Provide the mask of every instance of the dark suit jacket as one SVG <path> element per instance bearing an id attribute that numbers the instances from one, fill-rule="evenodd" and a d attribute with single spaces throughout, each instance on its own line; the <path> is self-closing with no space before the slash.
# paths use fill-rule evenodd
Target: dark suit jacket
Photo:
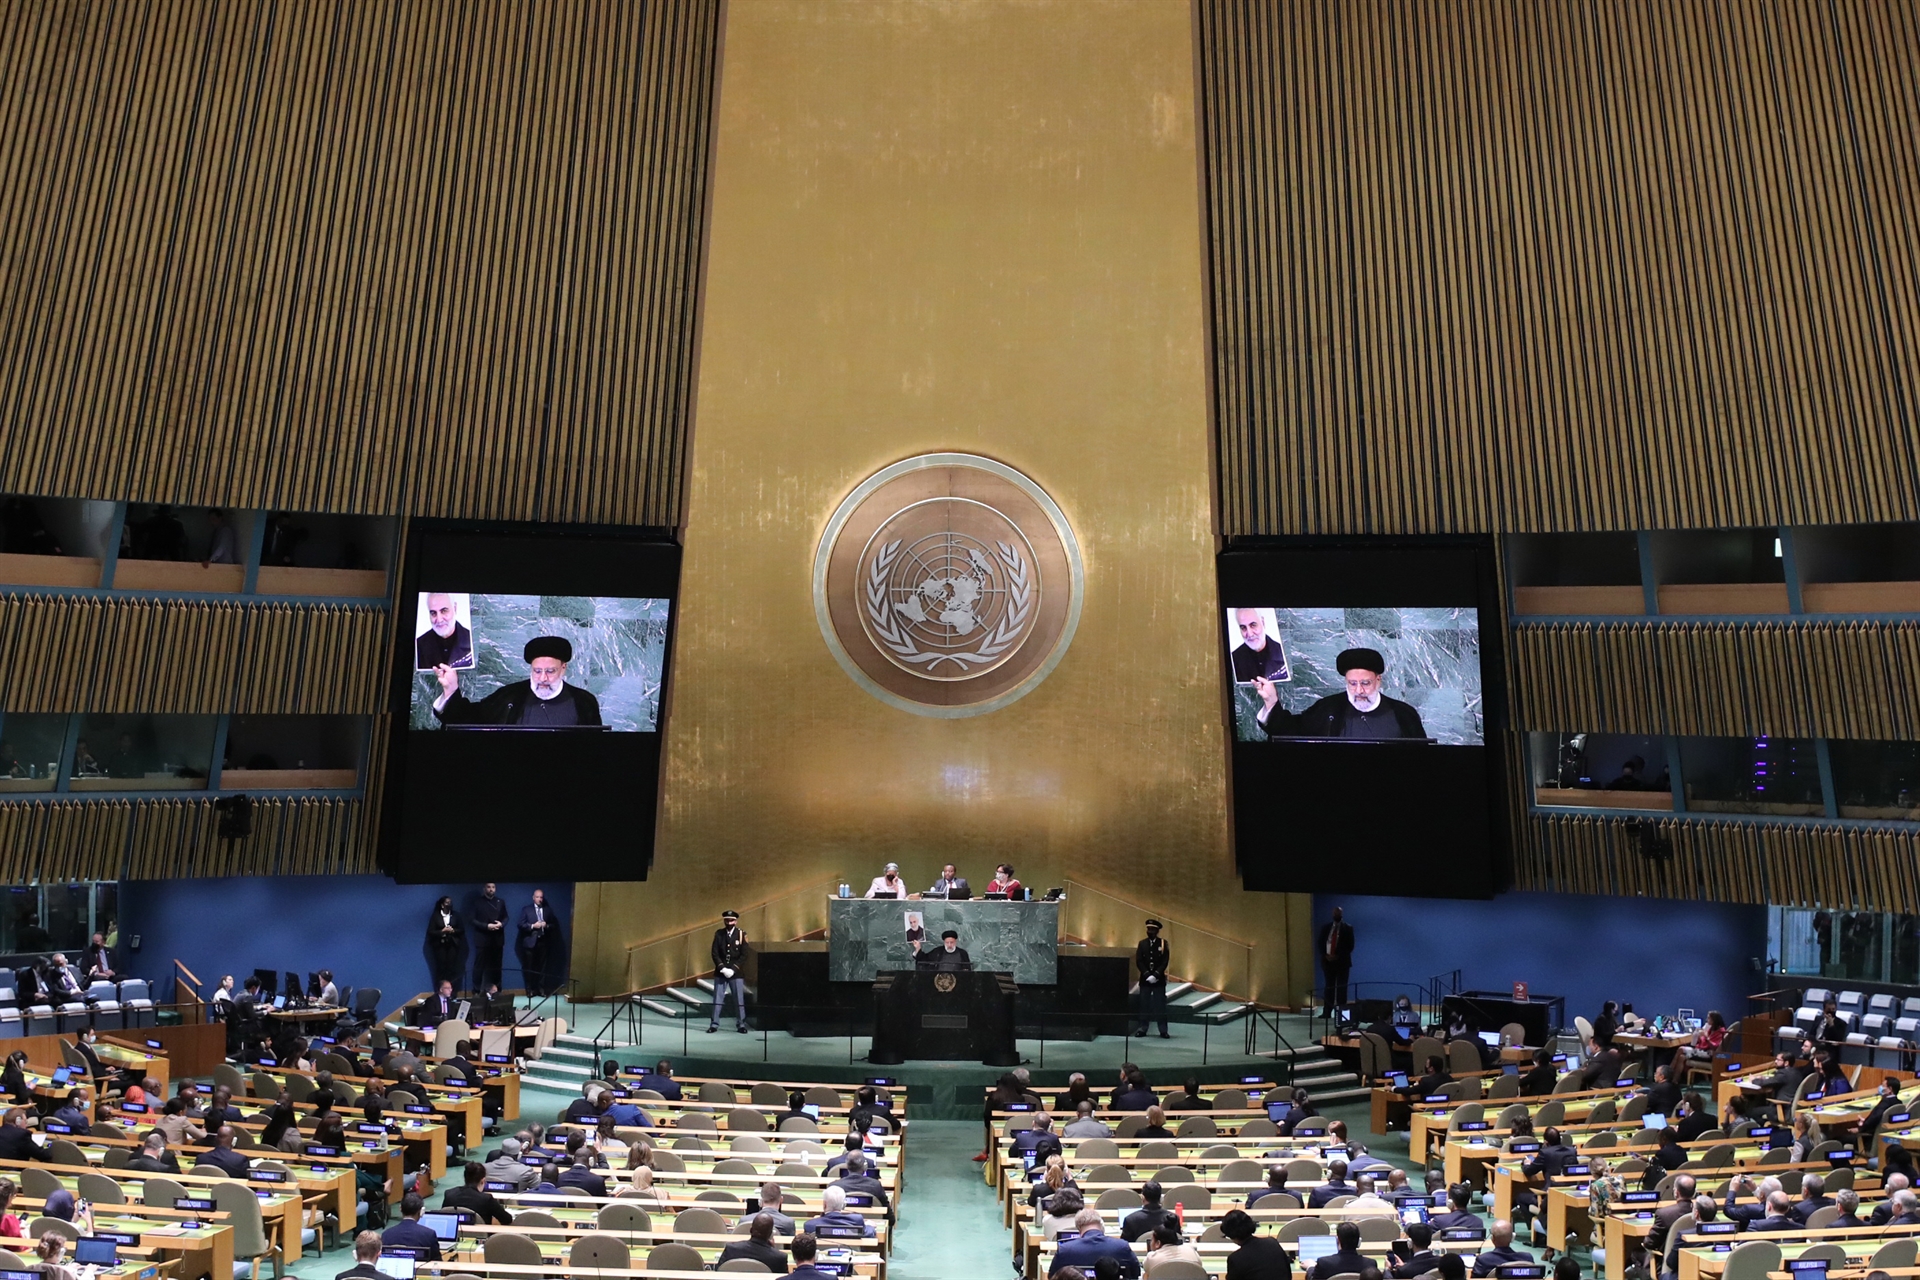
<path id="1" fill-rule="evenodd" d="M 1320 1259 L 1315 1265 L 1312 1274 L 1315 1280 L 1326 1280 L 1330 1277 L 1347 1273 L 1358 1274 L 1371 1264 L 1367 1258 L 1356 1252 L 1340 1250 Z"/>
<path id="2" fill-rule="evenodd" d="M 1323 1208 L 1333 1199 L 1343 1195 L 1355 1195 L 1353 1186 L 1349 1183 L 1337 1181 L 1330 1181 L 1309 1191 L 1306 1208 L 1314 1209 Z"/>
<path id="3" fill-rule="evenodd" d="M 169 1150 L 166 1161 L 156 1160 L 142 1152 L 130 1158 L 125 1167 L 130 1170 L 166 1174 L 176 1174 L 181 1172 L 177 1160 Z"/>
<path id="4" fill-rule="evenodd" d="M 437 994 L 429 996 L 419 1007 L 419 1025 L 424 1027 L 435 1026 L 452 1018 L 457 1010 L 459 1002 L 458 997 L 448 997 L 444 999 Z"/>
<path id="5" fill-rule="evenodd" d="M 1502 1265 L 1518 1263 L 1522 1264 L 1536 1262 L 1534 1256 L 1508 1246 L 1491 1248 L 1478 1255 L 1474 1260 L 1470 1275 L 1480 1277 L 1491 1275 L 1496 1268 Z"/>
<path id="6" fill-rule="evenodd" d="M 1803 1226 L 1812 1214 L 1822 1208 L 1830 1206 L 1835 1203 L 1832 1197 L 1822 1195 L 1810 1200 L 1804 1198 L 1794 1203 L 1789 1210 L 1790 1215 Z"/>
<path id="7" fill-rule="evenodd" d="M 1107 1236 L 1100 1229 L 1094 1229 L 1058 1246 L 1053 1263 L 1049 1269 L 1050 1275 L 1067 1266 L 1078 1266 L 1090 1277 L 1098 1260 L 1103 1257 L 1113 1257 L 1119 1264 L 1121 1277 L 1138 1277 L 1142 1272 L 1139 1258 L 1125 1241 Z"/>
<path id="8" fill-rule="evenodd" d="M 416 1220 L 403 1218 L 387 1228 L 382 1235 L 382 1245 L 423 1249 L 425 1261 L 441 1261 L 440 1243 L 433 1231 Z"/>
<path id="9" fill-rule="evenodd" d="M 562 1172 L 556 1181 L 556 1185 L 562 1187 L 579 1187 L 595 1197 L 603 1198 L 609 1195 L 605 1178 L 583 1165 L 570 1165 Z"/>
<path id="10" fill-rule="evenodd" d="M 1559 1176 L 1567 1165 L 1579 1162 L 1578 1152 L 1572 1147 L 1563 1143 L 1551 1146 L 1543 1146 L 1532 1160 L 1527 1161 L 1523 1166 L 1523 1174 L 1530 1178 L 1538 1174 L 1551 1178 Z"/>
<path id="11" fill-rule="evenodd" d="M 443 1196 L 442 1207 L 446 1209 L 467 1209 L 474 1213 L 482 1224 L 490 1223 L 502 1226 L 511 1226 L 512 1217 L 495 1197 L 479 1189 L 462 1185 L 449 1189 Z"/>
<path id="12" fill-rule="evenodd" d="M 767 1244 L 749 1238 L 729 1244 L 723 1249 L 718 1261 L 722 1265 L 736 1258 L 746 1258 L 761 1262 L 776 1274 L 787 1274 L 789 1267 L 789 1259 L 785 1251 L 773 1245 Z"/>
<path id="13" fill-rule="evenodd" d="M 1015 1134 L 1010 1141 L 1010 1147 L 1013 1154 L 1019 1156 L 1029 1151 L 1034 1152 L 1036 1165 L 1043 1165 L 1048 1155 L 1061 1154 L 1062 1146 L 1059 1136 L 1049 1131 L 1044 1133 L 1037 1130 L 1025 1130 Z"/>
<path id="14" fill-rule="evenodd" d="M 1622 1059 L 1618 1051 L 1608 1048 L 1591 1060 L 1584 1073 L 1582 1086 L 1586 1089 L 1604 1088 L 1611 1085 L 1620 1078 L 1622 1071 Z"/>
<path id="15" fill-rule="evenodd" d="M 530 680 L 520 680 L 503 686 L 476 703 L 468 700 L 463 692 L 455 692 L 434 716 L 446 723 L 519 725 L 528 707 L 536 701 Z M 581 686 L 566 681 L 559 697 L 571 697 L 575 707 L 576 723 L 582 726 L 597 726 L 603 724 L 597 698 Z"/>
<path id="16" fill-rule="evenodd" d="M 16 1125 L 0 1126 L 0 1159 L 13 1160 L 37 1160 L 44 1161 L 49 1158 L 45 1150 L 33 1141 L 30 1130 Z"/>
<path id="17" fill-rule="evenodd" d="M 1551 1094 L 1558 1079 L 1557 1068 L 1551 1062 L 1531 1067 L 1521 1078 L 1519 1092 L 1521 1096 L 1542 1096 Z"/>
<path id="18" fill-rule="evenodd" d="M 839 1186 L 851 1194 L 863 1194 L 871 1196 L 874 1204 L 884 1207 L 889 1204 L 887 1194 L 882 1184 L 875 1178 L 865 1175 L 856 1176 L 848 1175 L 838 1179 L 830 1185 Z"/>
<path id="19" fill-rule="evenodd" d="M 1710 1111 L 1704 1110 L 1687 1116 L 1678 1122 L 1675 1128 L 1677 1140 L 1684 1144 L 1697 1140 L 1701 1135 L 1717 1126 L 1715 1119 Z"/>
<path id="20" fill-rule="evenodd" d="M 1647 1095 L 1648 1100 L 1646 1111 L 1669 1116 L 1678 1105 L 1680 1094 L 1679 1087 L 1671 1082 L 1656 1082 L 1648 1088 Z"/>
<path id="21" fill-rule="evenodd" d="M 211 1165 L 219 1168 L 229 1176 L 236 1178 L 245 1178 L 249 1167 L 247 1157 L 232 1149 L 215 1148 L 201 1152 L 196 1161 L 196 1167 L 200 1165 Z"/>
<path id="22" fill-rule="evenodd" d="M 1149 1089 L 1128 1089 L 1117 1093 L 1111 1100 L 1111 1109 L 1125 1111 L 1145 1111 L 1150 1107 L 1158 1104 L 1158 1097 Z"/>
<path id="23" fill-rule="evenodd" d="M 1411 1277 L 1420 1276 L 1437 1269 L 1440 1255 L 1430 1250 L 1420 1250 L 1409 1256 L 1406 1261 L 1392 1267 L 1388 1273 L 1397 1280 L 1407 1280 Z"/>
<path id="24" fill-rule="evenodd" d="M 1751 1232 L 1787 1231 L 1800 1229 L 1801 1225 L 1790 1212 L 1782 1215 L 1770 1216 L 1749 1222 L 1746 1229 Z"/>
<path id="25" fill-rule="evenodd" d="M 535 915 L 533 904 L 529 902 L 520 912 L 517 927 L 517 942 L 523 947 L 543 945 L 553 937 L 557 926 L 553 907 L 550 902 L 541 904 L 547 928 L 536 933 L 534 929 Z"/>
<path id="26" fill-rule="evenodd" d="M 682 1099 L 682 1090 L 678 1083 L 670 1077 L 658 1075 L 650 1072 L 641 1077 L 637 1083 L 636 1088 L 652 1090 L 659 1093 L 664 1100 L 677 1101 Z"/>
<path id="27" fill-rule="evenodd" d="M 1284 1248 L 1278 1240 L 1268 1236 L 1254 1236 L 1227 1257 L 1226 1280 L 1291 1280 L 1292 1274 L 1291 1262 Z"/>
<path id="28" fill-rule="evenodd" d="M 1122 1239 L 1131 1242 L 1151 1233 L 1161 1221 L 1174 1217 L 1173 1213 L 1163 1207 L 1157 1206 L 1146 1206 L 1126 1216 L 1122 1225 Z"/>
<path id="29" fill-rule="evenodd" d="M 335 1280 L 386 1280 L 383 1274 L 374 1266 L 370 1264 L 359 1264 L 335 1275 Z"/>
<path id="30" fill-rule="evenodd" d="M 1354 927 L 1343 920 L 1337 924 L 1330 922 L 1319 930 L 1316 937 L 1316 955 L 1322 964 L 1337 971 L 1345 971 L 1350 965 L 1355 943 Z M 1334 955 L 1328 958 L 1328 934 L 1337 929 L 1338 934 L 1334 944 Z"/>

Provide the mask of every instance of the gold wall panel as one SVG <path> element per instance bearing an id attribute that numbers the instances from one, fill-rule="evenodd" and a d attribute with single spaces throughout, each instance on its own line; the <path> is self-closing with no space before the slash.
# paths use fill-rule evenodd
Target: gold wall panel
<path id="1" fill-rule="evenodd" d="M 1510 632 L 1514 723 L 1518 729 L 1719 736 L 1760 734 L 1894 740 L 1920 738 L 1920 620 L 1775 623 L 1561 624 L 1519 627 Z"/>
<path id="2" fill-rule="evenodd" d="M 0 240 L 10 254 L 0 298 L 0 491 L 302 509 L 676 525 L 680 520 L 719 0 L 532 0 L 525 4 L 352 0 L 112 3 L 0 0 Z"/>
<path id="3" fill-rule="evenodd" d="M 383 608 L 4 594 L 0 602 L 0 705 L 14 712 L 370 714 L 382 709 L 387 669 L 389 612 Z"/>
<path id="4" fill-rule="evenodd" d="M 1913 391 L 1920 382 L 1920 10 L 1902 0 L 1672 4 L 1659 0 L 1472 0 L 1444 6 L 1405 0 L 1197 0 L 1221 521 L 1226 534 L 1628 529 L 1920 519 L 1920 468 Z"/>
<path id="5" fill-rule="evenodd" d="M 1002 858 L 1039 889 L 1073 878 L 1263 947 L 1252 994 L 1283 999 L 1305 900 L 1241 892 L 1230 846 L 1210 496 L 1204 278 L 1193 107 L 1192 10 L 1179 0 L 968 2 L 754 0 L 728 9 L 684 568 L 658 850 L 649 882 L 579 886 L 575 970 L 603 992 L 624 984 L 627 943 L 671 933 L 841 870 L 861 884 L 891 858 L 921 887 L 951 858 L 979 883 Z M 1065 510 L 1086 554 L 1086 604 L 1077 635 L 1057 670 L 1021 702 L 975 719 L 935 720 L 894 710 L 863 693 L 835 664 L 815 626 L 809 587 L 814 550 L 831 511 L 864 478 L 895 460 L 939 449 L 984 454 L 1025 472 Z"/>

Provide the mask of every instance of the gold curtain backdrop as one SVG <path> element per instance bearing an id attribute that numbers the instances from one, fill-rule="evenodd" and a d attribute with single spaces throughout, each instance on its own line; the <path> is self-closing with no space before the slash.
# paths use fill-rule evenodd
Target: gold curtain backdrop
<path id="1" fill-rule="evenodd" d="M 1073 878 L 1230 937 L 1261 942 L 1254 994 L 1282 1000 L 1308 951 L 1306 900 L 1241 892 L 1229 842 L 1208 451 L 1204 265 L 1199 207 L 1190 8 L 1179 0 L 1014 5 L 758 0 L 728 9 L 680 615 L 658 853 L 649 882 L 579 886 L 575 971 L 603 992 L 626 982 L 627 943 L 673 933 L 843 869 L 860 889 L 890 859 L 921 889 L 952 859 L 980 886 L 1002 859 L 1040 891 Z M 935 720 L 892 709 L 860 690 L 833 661 L 815 623 L 809 573 L 826 519 L 859 481 L 900 458 L 946 450 L 984 454 L 1028 474 L 1060 504 L 1085 550 L 1086 604 L 1076 637 L 1052 676 L 1016 704 L 969 720 Z"/>

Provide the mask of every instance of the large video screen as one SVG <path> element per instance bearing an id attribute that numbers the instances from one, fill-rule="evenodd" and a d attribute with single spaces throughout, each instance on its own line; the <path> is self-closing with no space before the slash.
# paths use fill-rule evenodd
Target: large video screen
<path id="1" fill-rule="evenodd" d="M 652 854 L 680 550 L 674 542 L 650 531 L 421 520 L 410 526 L 402 599 L 410 603 L 397 630 L 392 711 L 404 731 L 391 734 L 382 829 L 382 865 L 401 882 L 478 881 L 522 875 L 533 858 L 547 875 L 583 879 L 645 879 Z"/>
<path id="2" fill-rule="evenodd" d="M 1297 891 L 1422 893 L 1477 898 L 1495 891 L 1506 863 L 1497 753 L 1489 748 L 1500 733 L 1500 700 L 1485 673 L 1498 670 L 1498 628 L 1483 628 L 1482 619 L 1498 618 L 1498 591 L 1490 539 L 1269 540 L 1237 545 L 1219 558 L 1223 666 L 1232 746 L 1236 851 L 1247 887 Z"/>

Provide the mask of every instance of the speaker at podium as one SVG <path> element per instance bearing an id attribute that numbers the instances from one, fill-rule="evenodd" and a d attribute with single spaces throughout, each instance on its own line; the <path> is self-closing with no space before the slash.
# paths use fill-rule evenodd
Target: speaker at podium
<path id="1" fill-rule="evenodd" d="M 995 971 L 920 970 L 881 972 L 874 984 L 875 1026 L 868 1062 L 892 1066 L 911 1059 L 977 1061 L 989 1066 L 1014 1066 L 1019 1061 L 1015 1043 L 1015 999 L 1018 989 L 1010 973 Z"/>

